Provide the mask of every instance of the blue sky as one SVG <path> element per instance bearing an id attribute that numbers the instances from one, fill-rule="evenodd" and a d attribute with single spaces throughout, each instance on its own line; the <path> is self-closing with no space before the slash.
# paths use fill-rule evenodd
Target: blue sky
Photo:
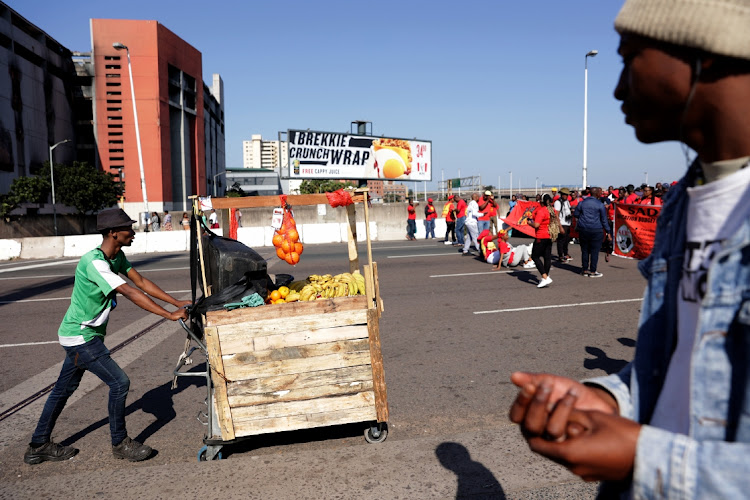
<path id="1" fill-rule="evenodd" d="M 242 167 L 242 141 L 257 133 L 270 140 L 289 128 L 349 132 L 351 120 L 371 120 L 374 135 L 424 139 L 433 141 L 433 182 L 458 176 L 481 175 L 483 183 L 507 188 L 511 171 L 514 186 L 533 187 L 539 177 L 539 184 L 581 184 L 583 148 L 584 55 L 593 48 L 600 54 L 589 61 L 588 184 L 603 186 L 645 182 L 670 181 L 680 178 L 687 165 L 679 144 L 640 145 L 612 96 L 622 63 L 616 52 L 619 38 L 612 26 L 621 0 L 528 1 L 397 1 L 363 2 L 330 1 L 130 0 L 124 2 L 37 0 L 5 0 L 7 4 L 71 50 L 90 51 L 89 18 L 155 19 L 202 52 L 204 80 L 210 83 L 212 73 L 220 73 L 224 81 L 227 167 Z"/>

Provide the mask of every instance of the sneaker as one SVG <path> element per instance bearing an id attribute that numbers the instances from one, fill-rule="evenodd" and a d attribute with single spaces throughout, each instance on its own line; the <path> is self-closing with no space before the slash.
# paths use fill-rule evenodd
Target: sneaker
<path id="1" fill-rule="evenodd" d="M 452 245 L 452 242 L 448 241 L 444 241 L 444 244 L 447 245 Z"/>
<path id="2" fill-rule="evenodd" d="M 573 258 L 569 255 L 568 255 L 564 257 L 564 262 L 569 262 L 573 260 Z"/>
<path id="3" fill-rule="evenodd" d="M 594 278 L 598 278 L 603 276 L 603 274 L 599 272 L 594 272 L 590 274 L 589 277 Z"/>
<path id="4" fill-rule="evenodd" d="M 525 264 L 523 264 L 523 268 L 526 269 L 532 269 L 536 268 L 536 266 L 533 262 L 529 262 Z"/>
<path id="5" fill-rule="evenodd" d="M 590 277 L 591 275 L 592 274 L 588 271 L 582 271 L 581 274 L 583 277 Z"/>
<path id="6" fill-rule="evenodd" d="M 80 451 L 72 446 L 66 446 L 53 442 L 51 440 L 39 447 L 35 448 L 29 445 L 24 455 L 24 463 L 32 465 L 38 464 L 46 461 L 60 461 L 69 460 Z"/>
<path id="7" fill-rule="evenodd" d="M 475 255 L 470 252 L 462 252 L 462 256 L 472 256 Z"/>
<path id="8" fill-rule="evenodd" d="M 538 283 L 537 288 L 542 288 L 546 287 L 554 281 L 549 277 L 546 278 L 544 278 Z"/>
<path id="9" fill-rule="evenodd" d="M 121 443 L 112 447 L 112 451 L 115 458 L 126 459 L 132 462 L 137 462 L 149 458 L 153 451 L 151 447 L 140 443 L 128 437 L 126 437 Z"/>

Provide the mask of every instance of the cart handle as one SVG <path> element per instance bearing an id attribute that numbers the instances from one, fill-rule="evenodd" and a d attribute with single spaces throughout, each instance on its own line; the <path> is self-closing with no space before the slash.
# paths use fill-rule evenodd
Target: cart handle
<path id="1" fill-rule="evenodd" d="M 178 321 L 181 326 L 188 334 L 199 346 L 204 352 L 208 352 L 206 346 L 194 333 L 191 329 L 185 322 L 181 317 Z"/>

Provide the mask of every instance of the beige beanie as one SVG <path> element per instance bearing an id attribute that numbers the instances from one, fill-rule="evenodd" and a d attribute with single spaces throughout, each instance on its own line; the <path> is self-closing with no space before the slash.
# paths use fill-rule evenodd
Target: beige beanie
<path id="1" fill-rule="evenodd" d="M 615 28 L 620 33 L 632 33 L 672 44 L 699 49 L 715 54 L 750 60 L 750 0 L 626 0 L 615 21 Z"/>

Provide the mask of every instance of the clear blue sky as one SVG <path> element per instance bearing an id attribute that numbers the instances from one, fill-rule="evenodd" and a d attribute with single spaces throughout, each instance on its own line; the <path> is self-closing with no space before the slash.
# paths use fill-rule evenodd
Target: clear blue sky
<path id="1" fill-rule="evenodd" d="M 687 167 L 679 144 L 643 145 L 636 140 L 612 94 L 621 68 L 613 22 L 621 4 L 621 0 L 540 0 L 535 2 L 487 1 L 378 1 L 130 0 L 123 2 L 39 0 L 5 0 L 11 7 L 71 50 L 90 51 L 89 18 L 155 19 L 202 52 L 204 80 L 210 83 L 212 73 L 220 73 L 225 84 L 226 166 L 242 167 L 242 141 L 257 133 L 274 140 L 278 131 L 293 128 L 348 132 L 351 120 L 372 120 L 374 135 L 433 140 L 434 181 L 458 176 L 481 175 L 483 183 L 507 188 L 511 170 L 514 186 L 533 187 L 538 176 L 540 184 L 580 184 L 583 149 L 584 55 L 593 48 L 600 54 L 589 61 L 588 180 L 591 185 L 642 183 L 648 171 L 648 183 L 677 180 Z"/>

